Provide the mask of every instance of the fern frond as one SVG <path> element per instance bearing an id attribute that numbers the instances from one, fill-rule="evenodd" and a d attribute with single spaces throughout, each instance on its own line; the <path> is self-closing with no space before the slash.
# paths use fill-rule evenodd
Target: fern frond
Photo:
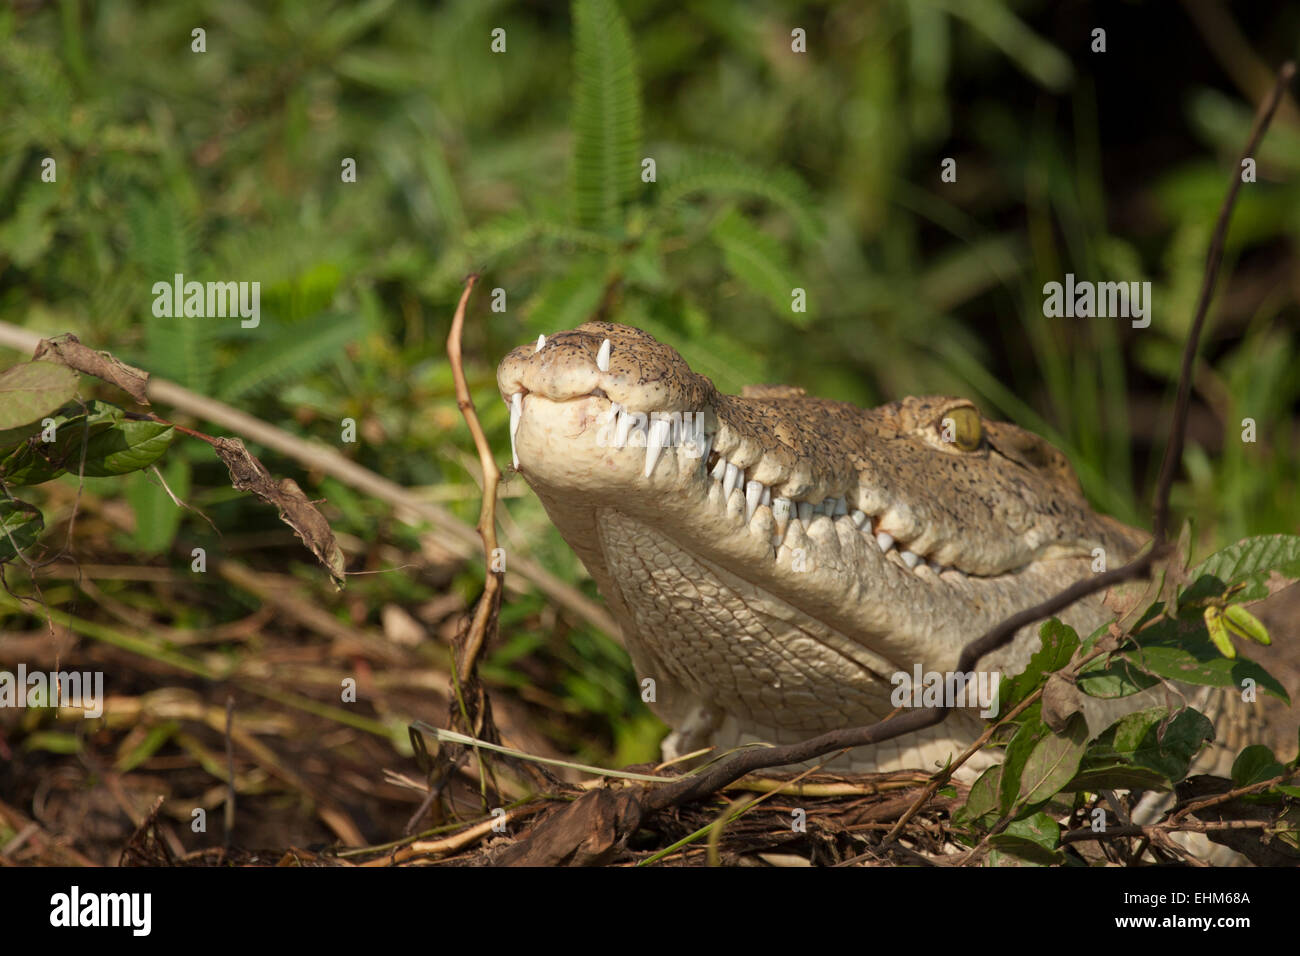
<path id="1" fill-rule="evenodd" d="M 658 164 L 658 180 L 661 186 L 659 209 L 670 212 L 672 205 L 698 193 L 707 193 L 760 198 L 784 210 L 793 218 L 805 240 L 814 241 L 822 236 L 824 228 L 811 192 L 797 175 L 786 169 L 765 170 L 734 154 L 719 150 L 665 146 L 655 151 L 663 159 Z"/>
<path id="2" fill-rule="evenodd" d="M 345 347 L 362 336 L 364 324 L 361 319 L 350 313 L 323 313 L 313 320 L 300 322 L 277 331 L 269 340 L 244 351 L 236 362 L 223 371 L 217 382 L 216 395 L 224 400 L 232 401 L 255 391 L 262 390 L 292 377 L 302 377 L 342 354 Z"/>
<path id="3" fill-rule="evenodd" d="M 621 224 L 623 203 L 639 184 L 638 150 L 641 136 L 641 111 L 640 92 L 629 28 L 614 0 L 573 0 L 575 51 L 573 194 L 575 221 L 582 227 L 614 232 Z"/>
<path id="4" fill-rule="evenodd" d="M 722 252 L 725 264 L 729 272 L 752 291 L 766 299 L 783 319 L 801 328 L 806 327 L 811 319 L 809 313 L 791 311 L 792 289 L 801 284 L 794 279 L 781 245 L 776 239 L 758 229 L 746 216 L 732 210 L 715 224 L 710 235 Z"/>
<path id="5" fill-rule="evenodd" d="M 543 284 L 530 300 L 526 320 L 529 328 L 547 334 L 576 327 L 589 319 L 599 306 L 605 287 L 605 277 L 595 264 L 588 268 L 558 279 L 549 280 Z"/>

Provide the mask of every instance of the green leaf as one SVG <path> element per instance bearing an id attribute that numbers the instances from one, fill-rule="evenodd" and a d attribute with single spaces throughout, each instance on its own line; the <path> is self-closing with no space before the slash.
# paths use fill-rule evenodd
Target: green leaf
<path id="1" fill-rule="evenodd" d="M 1061 789 L 1071 791 L 1121 787 L 1155 789 L 1167 789 L 1185 777 L 1193 759 L 1214 735 L 1212 723 L 1202 714 L 1188 707 L 1171 718 L 1164 707 L 1156 707 L 1126 715 L 1101 734 L 1087 752 L 1075 777 Z"/>
<path id="2" fill-rule="evenodd" d="M 824 226 L 817 210 L 817 203 L 808 188 L 798 176 L 785 169 L 766 170 L 731 153 L 710 149 L 666 147 L 659 151 L 663 159 L 658 166 L 659 208 L 667 212 L 678 202 L 699 193 L 760 198 L 780 208 L 792 217 L 805 241 L 815 241 L 824 235 Z"/>
<path id="3" fill-rule="evenodd" d="M 148 421 L 122 420 L 110 428 L 100 432 L 87 441 L 83 475 L 100 477 L 126 474 L 149 466 L 162 456 L 174 437 L 174 428 L 171 424 Z M 77 462 L 72 462 L 70 470 L 76 469 Z"/>
<path id="4" fill-rule="evenodd" d="M 574 328 L 591 318 L 599 306 L 604 293 L 606 283 L 604 273 L 593 262 L 591 270 L 579 271 L 562 277 L 547 279 L 529 301 L 526 313 L 528 327 L 544 334 Z"/>
<path id="5" fill-rule="evenodd" d="M 1231 777 L 1234 787 L 1242 787 L 1268 780 L 1283 774 L 1285 769 L 1282 763 L 1278 761 L 1270 748 L 1264 745 L 1254 744 L 1244 748 L 1234 761 L 1231 771 Z"/>
<path id="6" fill-rule="evenodd" d="M 1060 826 L 1049 814 L 1038 812 L 1024 819 L 1011 822 L 1002 832 L 990 838 L 990 844 L 1025 861 L 1042 865 L 1049 865 L 1061 862 L 1064 856 L 1059 852 Z"/>
<path id="7" fill-rule="evenodd" d="M 972 785 L 966 802 L 954 815 L 954 822 L 964 824 L 984 822 L 988 818 L 997 813 L 1002 765 L 998 764 L 987 768 Z"/>
<path id="8" fill-rule="evenodd" d="M 1086 721 L 1082 714 L 1076 713 L 1070 717 L 1062 734 L 1051 733 L 1039 740 L 1030 753 L 1020 774 L 1018 803 L 1031 807 L 1045 802 L 1054 796 L 1074 777 L 1086 748 L 1088 737 Z"/>
<path id="9" fill-rule="evenodd" d="M 115 772 L 123 774 L 128 773 L 150 758 L 181 729 L 178 721 L 166 721 L 149 728 L 144 738 L 128 751 L 120 756 L 114 764 Z"/>
<path id="10" fill-rule="evenodd" d="M 65 405 L 54 417 L 54 442 L 45 442 L 35 435 L 0 460 L 0 478 L 13 485 L 30 485 L 49 480 L 67 471 L 75 474 L 80 471 L 84 446 L 84 475 L 103 476 L 123 474 L 148 466 L 165 451 L 173 436 L 172 425 L 157 422 L 127 420 L 122 409 L 105 402 L 92 400 L 85 403 L 84 412 L 80 403 Z"/>
<path id="11" fill-rule="evenodd" d="M 793 289 L 800 285 L 791 272 L 780 243 L 759 229 L 745 216 L 733 210 L 715 223 L 711 236 L 722 251 L 725 264 L 729 272 L 752 291 L 766 300 L 783 319 L 800 328 L 806 327 L 811 321 L 811 312 L 794 312 L 791 307 Z"/>
<path id="12" fill-rule="evenodd" d="M 1074 77 L 1070 59 L 1053 45 L 1039 36 L 1022 20 L 1018 17 L 1011 6 L 994 0 L 940 0 L 940 5 L 955 17 L 964 20 L 995 45 L 1022 70 L 1050 90 L 1059 93 L 1066 89 Z"/>
<path id="13" fill-rule="evenodd" d="M 79 381 L 77 372 L 65 365 L 48 361 L 31 361 L 0 371 L 0 429 L 11 429 L 37 422 L 70 401 L 76 393 Z"/>
<path id="14" fill-rule="evenodd" d="M 56 754 L 67 755 L 79 753 L 80 743 L 76 734 L 58 731 L 37 731 L 26 736 L 23 741 L 23 749 L 29 751 L 44 751 Z"/>
<path id="15" fill-rule="evenodd" d="M 573 0 L 575 90 L 572 122 L 574 134 L 573 183 L 575 220 L 580 226 L 615 232 L 622 224 L 622 204 L 640 184 L 639 148 L 641 133 L 641 101 L 630 30 L 614 0 Z"/>
<path id="16" fill-rule="evenodd" d="M 25 551 L 36 541 L 44 527 L 42 514 L 34 505 L 15 499 L 0 499 L 0 562 L 12 560 L 17 554 Z"/>
<path id="17" fill-rule="evenodd" d="M 1199 609 L 1189 607 L 1179 619 L 1159 621 L 1138 634 L 1138 647 L 1126 647 L 1121 653 L 1137 667 L 1161 677 L 1207 686 L 1240 688 L 1246 679 L 1251 679 L 1260 687 L 1289 704 L 1286 688 L 1259 664 L 1241 657 L 1225 658 L 1211 640 Z"/>
<path id="18" fill-rule="evenodd" d="M 161 553 L 170 547 L 182 516 L 182 509 L 176 505 L 149 470 L 141 470 L 132 475 L 126 486 L 125 495 L 135 515 L 135 529 L 131 540 L 133 549 L 139 553 L 152 555 Z M 180 456 L 171 456 L 161 470 L 163 478 L 179 499 L 184 500 L 189 493 L 190 465 Z"/>
<path id="19" fill-rule="evenodd" d="M 231 401 L 268 388 L 289 378 L 304 376 L 314 371 L 326 362 L 344 356 L 346 347 L 363 335 L 363 323 L 355 314 L 327 313 L 281 328 L 268 339 L 244 351 L 237 362 L 225 369 L 217 379 L 216 392 L 223 400 Z"/>
<path id="20" fill-rule="evenodd" d="M 1041 740 L 1050 735 L 1050 729 L 1041 721 L 1041 703 L 1036 703 L 1022 715 L 1023 721 L 1007 746 L 999 788 L 999 811 L 1004 815 L 1010 814 L 1016 805 L 1021 792 L 1021 777 L 1030 757 Z"/>
<path id="21" fill-rule="evenodd" d="M 1193 582 L 1186 591 L 1196 588 L 1200 578 L 1207 575 L 1219 579 L 1227 586 L 1245 583 L 1249 586 L 1237 600 L 1256 600 L 1268 594 L 1264 583 L 1274 570 L 1290 579 L 1300 579 L 1300 536 L 1282 534 L 1247 537 L 1211 555 L 1189 572 L 1189 580 Z"/>
<path id="22" fill-rule="evenodd" d="M 83 443 L 98 433 L 111 427 L 121 414 L 121 410 L 99 400 L 91 400 L 84 403 L 68 403 L 52 415 L 54 442 L 44 441 L 47 432 L 43 429 L 0 459 L 0 478 L 10 485 L 33 485 L 52 479 L 63 473 L 71 463 L 79 462 Z"/>
<path id="23" fill-rule="evenodd" d="M 1095 660 L 1080 673 L 1077 685 L 1081 691 L 1095 698 L 1104 699 L 1117 699 L 1137 693 L 1159 683 L 1159 678 L 1146 673 L 1124 657 L 1113 658 L 1107 663 L 1104 657 Z"/>
<path id="24" fill-rule="evenodd" d="M 1073 629 L 1056 618 L 1051 618 L 1040 627 L 1041 646 L 1031 657 L 1024 670 L 1019 674 L 1000 683 L 1000 713 L 1007 713 L 1033 692 L 1046 674 L 1059 670 L 1070 662 L 1080 643 L 1077 633 Z"/>

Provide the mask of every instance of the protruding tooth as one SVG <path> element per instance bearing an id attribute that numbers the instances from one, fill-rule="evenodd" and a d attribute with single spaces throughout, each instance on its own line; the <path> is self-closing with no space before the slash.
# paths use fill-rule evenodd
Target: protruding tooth
<path id="1" fill-rule="evenodd" d="M 671 426 L 668 420 L 658 419 L 651 422 L 647 437 L 644 476 L 649 477 L 652 473 L 664 446 L 669 441 Z"/>
<path id="2" fill-rule="evenodd" d="M 712 436 L 705 435 L 697 439 L 692 439 L 688 446 L 683 446 L 683 450 L 687 453 L 688 457 L 698 460 L 707 467 L 707 460 L 710 453 L 712 441 Z"/>
<path id="3" fill-rule="evenodd" d="M 716 481 L 722 481 L 725 476 L 728 464 L 725 459 L 720 457 L 709 475 Z"/>
<path id="4" fill-rule="evenodd" d="M 596 363 L 599 371 L 604 372 L 608 372 L 609 368 L 611 344 L 607 337 L 603 342 L 598 352 Z"/>
<path id="5" fill-rule="evenodd" d="M 745 521 L 749 522 L 761 501 L 764 488 L 762 484 L 753 480 L 749 480 L 746 484 L 745 492 L 746 496 L 746 500 Z"/>
<path id="6" fill-rule="evenodd" d="M 772 495 L 769 487 L 764 486 L 760 503 L 769 507 L 772 503 Z"/>
<path id="7" fill-rule="evenodd" d="M 536 345 L 535 352 L 540 352 L 546 344 L 546 339 L 544 334 L 539 334 Z"/>
<path id="8" fill-rule="evenodd" d="M 867 521 L 867 517 L 865 513 L 859 510 L 854 510 L 850 512 L 850 517 L 857 528 L 862 529 Z"/>
<path id="9" fill-rule="evenodd" d="M 833 516 L 838 517 L 843 516 L 848 514 L 847 502 L 845 497 L 841 496 L 835 500 L 833 514 Z"/>
<path id="10" fill-rule="evenodd" d="M 928 567 L 937 575 L 941 574 L 945 569 L 943 566 L 934 561 L 930 560 L 927 563 Z"/>
<path id="11" fill-rule="evenodd" d="M 629 434 L 635 419 L 633 414 L 624 407 L 619 413 L 614 434 L 614 447 L 622 448 L 627 446 Z"/>
<path id="12" fill-rule="evenodd" d="M 520 464 L 516 449 L 516 437 L 521 418 L 523 392 L 516 392 L 510 398 L 510 435 L 512 450 L 512 458 L 513 466 L 517 470 Z"/>
<path id="13" fill-rule="evenodd" d="M 900 550 L 900 557 L 909 568 L 914 569 L 922 560 L 920 556 L 908 550 Z"/>
<path id="14" fill-rule="evenodd" d="M 723 484 L 723 488 L 725 497 L 729 498 L 733 489 L 740 483 L 741 474 L 739 468 L 728 461 L 726 468 Z"/>
<path id="15" fill-rule="evenodd" d="M 880 549 L 883 553 L 887 553 L 894 545 L 894 538 L 886 532 L 878 532 L 876 535 L 876 541 Z"/>
<path id="16" fill-rule="evenodd" d="M 792 512 L 793 503 L 790 498 L 778 497 L 772 500 L 772 510 L 777 536 L 783 540 Z"/>
<path id="17" fill-rule="evenodd" d="M 809 524 L 814 514 L 814 509 L 811 503 L 806 501 L 801 501 L 797 503 L 797 514 L 800 521 L 805 525 Z"/>
<path id="18" fill-rule="evenodd" d="M 827 497 L 822 504 L 822 513 L 833 518 L 836 514 L 837 502 L 835 498 Z"/>

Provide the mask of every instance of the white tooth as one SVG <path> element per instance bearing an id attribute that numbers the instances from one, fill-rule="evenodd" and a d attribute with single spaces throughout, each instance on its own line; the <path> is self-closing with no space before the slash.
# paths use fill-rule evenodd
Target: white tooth
<path id="1" fill-rule="evenodd" d="M 922 560 L 920 556 L 908 550 L 900 550 L 900 556 L 906 565 L 910 568 L 915 568 Z"/>
<path id="2" fill-rule="evenodd" d="M 806 525 L 810 523 L 814 513 L 814 509 L 810 502 L 804 501 L 797 502 L 797 512 L 799 520 Z"/>
<path id="3" fill-rule="evenodd" d="M 792 501 L 788 498 L 778 497 L 772 500 L 772 510 L 777 536 L 783 540 L 791 515 L 792 509 Z"/>
<path id="4" fill-rule="evenodd" d="M 772 503 L 772 496 L 770 488 L 764 486 L 761 501 L 762 505 L 770 506 Z"/>
<path id="5" fill-rule="evenodd" d="M 845 497 L 840 497 L 835 500 L 833 516 L 838 517 L 849 514 Z"/>
<path id="6" fill-rule="evenodd" d="M 535 353 L 540 352 L 545 345 L 546 341 L 544 334 L 539 334 L 539 336 L 536 344 Z"/>
<path id="7" fill-rule="evenodd" d="M 652 422 L 649 429 L 646 446 L 646 458 L 644 472 L 644 476 L 649 477 L 653 471 L 664 446 L 669 439 L 671 426 L 667 420 L 661 419 Z"/>
<path id="8" fill-rule="evenodd" d="M 850 514 L 850 516 L 857 528 L 862 529 L 868 519 L 865 513 L 859 510 L 853 510 Z"/>
<path id="9" fill-rule="evenodd" d="M 510 398 L 510 434 L 513 466 L 517 470 L 520 464 L 516 449 L 516 436 L 520 423 L 522 411 L 522 392 L 516 392 Z"/>
<path id="10" fill-rule="evenodd" d="M 614 440 L 614 447 L 621 448 L 626 447 L 628 442 L 629 433 L 634 423 L 634 415 L 625 408 L 621 408 L 618 417 L 615 429 Z"/>
<path id="11" fill-rule="evenodd" d="M 762 484 L 754 480 L 751 480 L 746 483 L 745 494 L 746 492 L 746 503 L 745 520 L 748 523 L 761 501 L 764 488 Z"/>
<path id="12" fill-rule="evenodd" d="M 876 535 L 876 540 L 879 547 L 883 553 L 887 553 L 894 545 L 894 538 L 886 532 L 878 532 Z"/>
<path id="13" fill-rule="evenodd" d="M 725 459 L 720 457 L 716 463 L 710 474 L 715 481 L 722 481 L 725 476 L 728 464 Z"/>
<path id="14" fill-rule="evenodd" d="M 833 517 L 836 515 L 836 499 L 828 497 L 822 502 L 822 512 L 828 516 Z"/>
<path id="15" fill-rule="evenodd" d="M 724 495 L 729 498 L 733 489 L 740 483 L 741 474 L 739 468 L 728 461 L 726 468 L 723 485 Z"/>
<path id="16" fill-rule="evenodd" d="M 598 369 L 602 372 L 608 372 L 609 368 L 611 344 L 609 339 L 605 339 L 602 344 L 598 352 L 596 362 Z"/>

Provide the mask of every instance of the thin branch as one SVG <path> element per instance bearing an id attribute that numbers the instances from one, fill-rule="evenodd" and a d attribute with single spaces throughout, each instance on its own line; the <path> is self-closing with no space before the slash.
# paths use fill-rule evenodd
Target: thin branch
<path id="1" fill-rule="evenodd" d="M 1295 72 L 1295 64 L 1289 61 L 1282 65 L 1272 89 L 1257 115 L 1245 148 L 1232 172 L 1228 193 L 1220 209 L 1207 255 L 1205 269 L 1194 321 L 1184 349 L 1170 440 L 1166 446 L 1156 493 L 1153 539 L 1161 544 L 1167 536 L 1170 493 L 1175 474 L 1180 464 L 1184 442 L 1194 363 L 1200 337 L 1222 261 L 1228 226 L 1242 182 L 1242 163 L 1254 154 Z"/>
<path id="2" fill-rule="evenodd" d="M 457 675 L 462 686 L 471 680 L 487 635 L 489 623 L 499 608 L 503 571 L 494 568 L 497 546 L 495 511 L 500 474 L 476 413 L 463 369 L 462 354 L 462 339 L 466 305 L 479 276 L 471 275 L 467 280 L 454 316 L 447 344 L 447 349 L 454 381 L 458 406 L 467 424 L 479 455 L 483 476 L 483 490 L 477 530 L 482 540 L 486 568 L 485 590 L 477 606 L 458 667 Z"/>

